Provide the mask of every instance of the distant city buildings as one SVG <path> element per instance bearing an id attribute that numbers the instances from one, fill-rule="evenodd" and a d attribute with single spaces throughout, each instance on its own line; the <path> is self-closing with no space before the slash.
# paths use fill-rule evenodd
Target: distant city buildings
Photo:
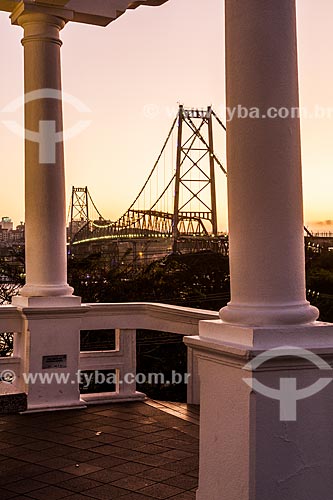
<path id="1" fill-rule="evenodd" d="M 0 247 L 4 247 L 17 246 L 24 245 L 25 231 L 25 226 L 22 221 L 14 230 L 14 225 L 12 220 L 8 217 L 3 217 L 0 221 Z"/>

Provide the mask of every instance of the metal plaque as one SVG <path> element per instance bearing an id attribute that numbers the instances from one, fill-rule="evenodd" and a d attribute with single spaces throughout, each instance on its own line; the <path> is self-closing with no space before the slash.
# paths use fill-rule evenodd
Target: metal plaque
<path id="1" fill-rule="evenodd" d="M 65 355 L 55 355 L 43 356 L 42 361 L 42 369 L 59 368 L 66 368 L 67 366 L 67 355 L 63 354 Z"/>

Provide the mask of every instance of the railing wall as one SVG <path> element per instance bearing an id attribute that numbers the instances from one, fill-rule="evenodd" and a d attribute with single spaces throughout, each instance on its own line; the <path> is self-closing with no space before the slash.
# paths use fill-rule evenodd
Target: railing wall
<path id="1" fill-rule="evenodd" d="M 116 333 L 115 350 L 91 351 L 80 352 L 78 371 L 115 370 L 116 376 L 115 392 L 87 394 L 82 395 L 82 399 L 87 403 L 99 403 L 112 400 L 116 401 L 136 399 L 143 399 L 144 395 L 136 391 L 135 377 L 127 379 L 126 374 L 136 374 L 136 330 L 149 330 L 159 332 L 165 332 L 189 336 L 198 335 L 199 320 L 213 320 L 218 318 L 217 312 L 153 303 L 121 303 L 99 304 L 82 304 L 81 330 L 107 330 L 114 329 Z M 28 339 L 23 339 L 25 316 L 25 310 L 10 306 L 1 306 L 0 311 L 0 332 L 14 332 L 14 347 L 13 356 L 0 358 L 0 373 L 15 373 L 16 378 L 11 385 L 4 381 L 0 382 L 0 393 L 5 394 L 30 391 L 22 378 L 22 373 L 29 371 L 30 357 L 34 354 L 30 352 Z M 199 382 L 197 368 L 197 362 L 193 350 L 189 347 L 187 360 L 189 377 L 187 388 L 187 403 L 199 404 Z M 45 329 L 47 327 L 50 310 L 45 316 Z M 43 311 L 39 311 L 39 320 L 44 322 Z"/>

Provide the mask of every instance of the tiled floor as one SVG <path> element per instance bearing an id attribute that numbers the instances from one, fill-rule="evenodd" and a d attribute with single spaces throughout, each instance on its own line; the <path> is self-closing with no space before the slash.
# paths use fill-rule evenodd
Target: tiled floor
<path id="1" fill-rule="evenodd" d="M 194 500 L 197 483 L 198 455 L 198 411 L 185 406 L 148 401 L 147 403 L 127 403 L 96 406 L 83 410 L 24 415 L 12 415 L 0 417 L 0 499 L 31 500 L 55 500 L 65 498 L 69 500 L 82 500 L 95 499 L 150 500 L 155 499 Z"/>

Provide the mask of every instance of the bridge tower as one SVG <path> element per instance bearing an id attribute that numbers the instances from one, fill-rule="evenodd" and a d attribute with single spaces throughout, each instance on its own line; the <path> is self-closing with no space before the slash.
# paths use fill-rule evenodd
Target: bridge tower
<path id="1" fill-rule="evenodd" d="M 72 191 L 70 209 L 70 221 L 69 225 L 70 241 L 72 241 L 74 236 L 89 220 L 89 194 L 87 186 L 83 188 L 73 186 Z"/>
<path id="2" fill-rule="evenodd" d="M 176 162 L 175 185 L 172 232 L 174 252 L 176 251 L 178 239 L 181 234 L 206 234 L 217 235 L 218 230 L 215 177 L 215 164 L 216 162 L 226 175 L 224 167 L 217 158 L 214 153 L 213 123 L 212 119 L 213 115 L 217 117 L 210 106 L 206 110 L 192 109 L 186 109 L 180 104 L 178 116 L 178 132 Z M 193 211 L 191 204 L 202 207 Z M 220 125 L 225 129 L 224 125 L 219 121 Z M 181 192 L 183 192 L 183 196 L 181 200 Z"/>

